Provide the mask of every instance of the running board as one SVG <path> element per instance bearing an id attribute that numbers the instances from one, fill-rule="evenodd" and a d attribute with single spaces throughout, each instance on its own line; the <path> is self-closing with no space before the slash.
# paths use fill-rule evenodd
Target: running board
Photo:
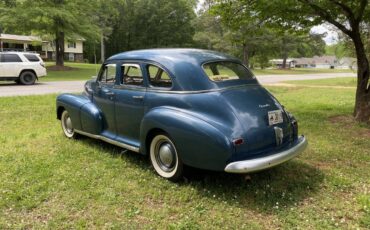
<path id="1" fill-rule="evenodd" d="M 131 151 L 139 153 L 139 148 L 126 144 L 116 141 L 106 137 L 100 135 L 96 135 L 85 132 L 84 132 L 80 130 L 75 129 L 74 131 L 79 134 L 95 139 L 101 140 L 108 143 L 124 148 Z"/>

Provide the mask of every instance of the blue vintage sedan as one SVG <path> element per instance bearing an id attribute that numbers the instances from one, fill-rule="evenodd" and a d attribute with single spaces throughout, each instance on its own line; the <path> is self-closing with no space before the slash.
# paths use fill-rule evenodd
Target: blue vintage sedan
<path id="1" fill-rule="evenodd" d="M 247 173 L 266 169 L 282 163 L 300 154 L 307 145 L 306 137 L 298 135 L 298 127 L 296 119 L 264 88 L 260 85 L 252 73 L 236 58 L 218 52 L 194 49 L 153 49 L 125 52 L 112 56 L 103 64 L 97 79 L 88 81 L 85 86 L 85 91 L 82 95 L 64 94 L 57 97 L 57 117 L 60 121 L 64 133 L 69 139 L 81 135 L 101 140 L 141 154 L 148 155 L 155 170 L 160 176 L 175 181 L 182 177 L 184 165 L 197 168 L 235 173 Z"/>

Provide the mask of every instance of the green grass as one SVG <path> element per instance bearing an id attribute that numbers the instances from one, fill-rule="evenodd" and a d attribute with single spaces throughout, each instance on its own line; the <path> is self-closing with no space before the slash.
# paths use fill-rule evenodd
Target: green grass
<path id="1" fill-rule="evenodd" d="M 40 79 L 41 82 L 52 81 L 68 81 L 81 80 L 85 81 L 86 80 L 91 79 L 92 76 L 96 76 L 100 69 L 101 64 L 94 64 L 76 63 L 66 62 L 65 64 L 66 66 L 75 68 L 74 70 L 66 71 L 54 71 L 48 70 L 48 75 Z M 304 68 L 300 69 L 283 70 L 277 69 L 267 69 L 261 70 L 259 69 L 253 70 L 253 73 L 257 75 L 271 75 L 292 74 L 304 74 L 327 73 L 338 73 L 345 72 L 351 73 L 354 71 L 348 70 L 314 69 L 305 69 Z M 55 63 L 47 62 L 47 66 L 55 65 Z"/>
<path id="2" fill-rule="evenodd" d="M 65 71 L 54 71 L 48 70 L 47 72 L 47 76 L 40 78 L 41 83 L 42 82 L 51 81 L 76 81 L 83 80 L 83 81 L 91 79 L 92 76 L 96 76 L 100 69 L 100 65 L 96 64 L 75 63 L 67 62 L 66 61 L 65 66 L 71 67 L 76 69 Z M 50 63 L 50 62 L 46 64 L 49 66 L 55 65 L 55 63 Z"/>
<path id="3" fill-rule="evenodd" d="M 328 79 L 308 80 L 290 81 L 284 82 L 286 83 L 300 85 L 304 85 L 323 86 L 339 86 L 352 87 L 356 87 L 357 83 L 357 78 L 353 77 L 344 78 L 334 78 Z"/>
<path id="4" fill-rule="evenodd" d="M 353 73 L 355 72 L 351 70 L 333 69 L 323 69 L 305 68 L 296 68 L 292 69 L 256 69 L 252 70 L 253 73 L 258 76 L 259 75 L 285 75 L 290 74 L 294 75 L 299 74 L 311 74 L 330 73 Z"/>
<path id="5" fill-rule="evenodd" d="M 270 87 L 269 89 L 299 120 L 300 132 L 305 134 L 309 141 L 309 148 L 298 158 L 272 169 L 250 175 L 252 180 L 245 180 L 244 176 L 222 173 L 214 173 L 201 171 L 188 176 L 188 180 L 178 183 L 172 183 L 156 176 L 146 158 L 134 153 L 121 153 L 122 149 L 88 138 L 69 140 L 63 136 L 59 122 L 55 117 L 55 95 L 41 96 L 0 98 L 0 229 L 28 228 L 43 229 L 96 228 L 137 229 L 226 229 L 290 229 L 294 228 L 307 229 L 343 229 L 370 228 L 370 127 L 351 123 L 350 117 L 354 100 L 354 89 L 316 89 L 300 87 L 290 88 Z"/>

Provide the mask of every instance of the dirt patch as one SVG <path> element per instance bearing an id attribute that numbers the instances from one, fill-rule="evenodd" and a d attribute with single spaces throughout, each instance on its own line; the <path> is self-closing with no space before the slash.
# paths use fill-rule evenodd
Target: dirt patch
<path id="1" fill-rule="evenodd" d="M 333 116 L 328 119 L 331 123 L 336 124 L 338 124 L 346 128 L 351 128 L 351 129 L 355 128 L 356 125 L 358 125 L 357 121 L 355 121 L 354 117 L 349 115 L 340 115 L 336 116 Z M 356 127 L 354 134 L 355 135 L 361 137 L 366 137 L 370 138 L 370 126 L 367 127 L 369 128 L 360 127 Z"/>
<path id="2" fill-rule="evenodd" d="M 47 69 L 49 71 L 67 71 L 78 70 L 78 68 L 75 68 L 67 66 L 59 66 L 56 65 L 52 66 L 48 66 Z"/>

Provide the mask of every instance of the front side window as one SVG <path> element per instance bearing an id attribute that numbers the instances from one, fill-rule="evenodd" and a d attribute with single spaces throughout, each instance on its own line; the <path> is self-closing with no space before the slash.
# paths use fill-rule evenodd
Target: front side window
<path id="1" fill-rule="evenodd" d="M 159 67 L 152 65 L 148 65 L 147 68 L 148 73 L 149 77 L 149 81 L 150 85 L 154 87 L 167 88 L 171 88 L 172 86 L 172 81 L 168 74 L 162 69 Z"/>
<path id="2" fill-rule="evenodd" d="M 1 61 L 4 62 L 22 62 L 21 58 L 16 54 L 2 54 Z"/>
<path id="3" fill-rule="evenodd" d="M 227 61 L 219 61 L 221 62 L 217 62 L 207 63 L 202 66 L 205 72 L 211 81 L 220 82 L 232 80 L 247 80 L 254 79 L 254 76 L 242 65 L 238 63 Z"/>
<path id="4" fill-rule="evenodd" d="M 104 83 L 113 83 L 115 82 L 116 72 L 116 64 L 108 64 L 104 66 L 102 70 L 98 81 Z"/>
<path id="5" fill-rule="evenodd" d="M 125 85 L 142 86 L 143 84 L 143 77 L 141 69 L 139 65 L 137 64 L 124 64 L 121 66 L 121 70 L 122 76 L 121 84 Z"/>

